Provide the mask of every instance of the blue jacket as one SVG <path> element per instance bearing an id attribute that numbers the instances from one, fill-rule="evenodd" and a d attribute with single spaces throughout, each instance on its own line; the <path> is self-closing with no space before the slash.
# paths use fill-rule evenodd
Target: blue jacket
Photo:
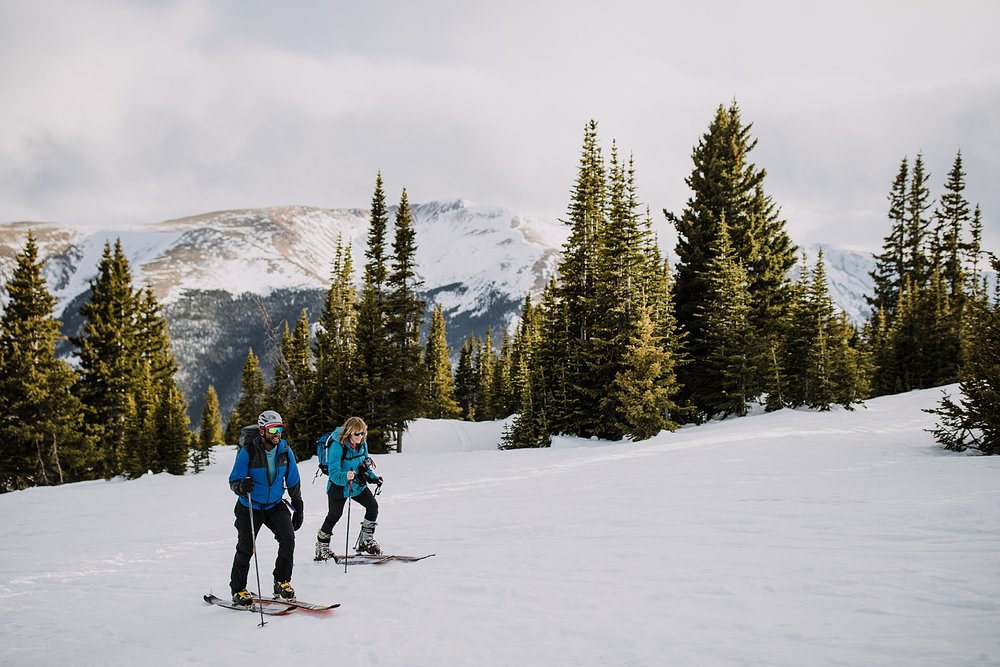
<path id="1" fill-rule="evenodd" d="M 252 443 L 242 448 L 237 454 L 229 479 L 230 486 L 238 496 L 241 504 L 248 506 L 247 498 L 239 494 L 238 487 L 241 480 L 249 476 L 255 485 L 250 495 L 255 510 L 270 509 L 280 502 L 287 487 L 294 508 L 299 512 L 302 505 L 299 470 L 292 451 L 285 440 L 281 439 L 276 446 L 276 473 L 274 481 L 269 483 L 267 477 L 267 454 L 262 444 L 262 439 L 259 435 Z"/>
<path id="2" fill-rule="evenodd" d="M 340 438 L 342 427 L 337 427 L 334 432 L 327 450 L 327 461 L 329 477 L 327 489 L 328 494 L 337 494 L 346 498 L 359 495 L 367 486 L 366 474 L 357 474 L 369 457 L 367 441 L 363 441 L 356 450 L 349 445 L 341 445 Z M 348 486 L 347 475 L 348 470 L 353 470 L 356 475 L 352 484 Z"/>

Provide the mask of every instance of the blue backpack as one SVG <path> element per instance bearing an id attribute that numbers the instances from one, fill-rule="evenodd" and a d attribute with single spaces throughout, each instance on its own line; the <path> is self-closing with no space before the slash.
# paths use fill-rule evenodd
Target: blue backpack
<path id="1" fill-rule="evenodd" d="M 317 439 L 316 450 L 318 458 L 319 472 L 325 475 L 329 475 L 327 462 L 328 458 L 328 450 L 335 437 L 335 435 L 339 429 L 329 432 L 323 434 Z M 342 447 L 341 460 L 342 462 L 346 456 L 346 448 Z"/>

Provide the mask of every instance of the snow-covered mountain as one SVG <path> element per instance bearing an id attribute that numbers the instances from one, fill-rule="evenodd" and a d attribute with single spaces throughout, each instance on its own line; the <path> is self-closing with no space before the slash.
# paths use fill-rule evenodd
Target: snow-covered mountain
<path id="1" fill-rule="evenodd" d="M 239 389 L 239 373 L 250 345 L 270 369 L 262 312 L 278 327 L 284 319 L 293 324 L 305 308 L 312 322 L 319 318 L 338 239 L 350 245 L 359 284 L 364 264 L 370 211 L 363 209 L 328 209 L 296 206 L 283 208 L 223 211 L 152 224 L 113 228 L 92 228 L 44 223 L 12 223 L 0 226 L 0 279 L 5 284 L 30 227 L 37 238 L 51 292 L 59 299 L 56 311 L 69 335 L 79 332 L 79 308 L 86 299 L 106 242 L 120 239 L 137 285 L 149 285 L 163 306 L 180 372 L 178 379 L 191 404 L 191 416 L 198 416 L 208 384 L 214 384 L 224 411 L 235 402 Z M 497 333 L 511 326 L 528 291 L 537 293 L 554 272 L 570 228 L 562 223 L 526 216 L 506 208 L 474 205 L 461 199 L 412 205 L 417 247 L 416 257 L 426 299 L 443 306 L 448 322 L 449 342 L 456 350 L 471 332 L 482 336 L 489 326 Z M 870 291 L 871 255 L 822 246 L 832 295 L 836 303 L 858 324 L 869 315 L 863 296 Z M 804 249 L 810 265 L 815 261 L 818 246 Z"/>
<path id="2" fill-rule="evenodd" d="M 113 228 L 84 228 L 41 223 L 13 223 L 0 226 L 0 278 L 5 284 L 30 227 L 37 239 L 50 289 L 58 300 L 56 314 L 63 320 L 65 333 L 76 334 L 80 326 L 79 308 L 87 297 L 106 242 L 120 239 L 137 285 L 149 285 L 163 306 L 180 369 L 179 382 L 190 400 L 192 416 L 198 415 L 207 386 L 214 383 L 224 410 L 234 403 L 239 390 L 239 373 L 250 345 L 270 369 L 262 312 L 278 327 L 284 319 L 293 324 L 304 308 L 313 322 L 319 318 L 338 239 L 350 246 L 359 285 L 365 261 L 369 210 L 291 207 L 269 209 L 223 211 L 149 225 Z M 411 206 L 418 247 L 416 254 L 426 299 L 442 305 L 449 322 L 449 341 L 457 349 L 469 334 L 503 330 L 515 318 L 527 292 L 539 290 L 557 266 L 559 252 L 570 230 L 563 224 L 525 216 L 505 208 L 477 206 L 460 199 Z"/>

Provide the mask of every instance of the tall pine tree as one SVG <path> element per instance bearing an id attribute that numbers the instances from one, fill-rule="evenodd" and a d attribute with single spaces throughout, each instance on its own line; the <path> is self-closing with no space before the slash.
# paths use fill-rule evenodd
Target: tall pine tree
<path id="1" fill-rule="evenodd" d="M 388 439 L 395 451 L 402 452 L 402 439 L 408 423 L 420 415 L 422 406 L 423 365 L 421 359 L 420 330 L 426 303 L 419 297 L 418 292 L 423 283 L 416 271 L 416 237 L 406 190 L 403 189 L 395 218 L 394 240 L 392 246 L 391 270 L 387 279 L 386 330 L 391 360 L 385 380 L 386 409 L 384 415 Z"/>
<path id="2" fill-rule="evenodd" d="M 107 478 L 122 474 L 136 465 L 131 459 L 129 436 L 141 428 L 141 415 L 136 415 L 136 398 L 147 396 L 151 385 L 143 381 L 144 372 L 140 365 L 137 347 L 143 338 L 139 325 L 140 296 L 133 288 L 129 265 L 119 239 L 113 245 L 106 243 L 98 268 L 98 275 L 90 284 L 90 297 L 80 310 L 85 321 L 81 334 L 74 340 L 79 350 L 80 395 L 84 404 L 88 429 L 104 457 L 103 472 Z"/>
<path id="3" fill-rule="evenodd" d="M 393 359 L 387 326 L 389 317 L 388 308 L 389 293 L 386 242 L 388 215 L 381 173 L 376 178 L 367 243 L 363 288 L 358 306 L 355 365 L 352 381 L 353 402 L 369 427 L 367 441 L 372 452 L 381 453 L 389 451 L 390 427 L 389 382 L 394 376 Z"/>
<path id="4" fill-rule="evenodd" d="M 24 248 L 17 256 L 13 275 L 6 285 L 8 302 L 0 319 L 0 456 L 0 493 L 10 490 L 91 478 L 96 457 L 90 442 L 84 437 L 82 405 L 74 394 L 76 376 L 68 365 L 56 357 L 55 350 L 61 324 L 52 315 L 56 299 L 48 292 L 41 270 L 37 245 L 33 234 L 29 231 Z"/>
<path id="5" fill-rule="evenodd" d="M 212 384 L 207 389 L 200 422 L 196 446 L 192 456 L 193 471 L 197 473 L 211 465 L 211 448 L 225 443 L 222 427 L 222 421 L 217 392 Z"/>
<path id="6" fill-rule="evenodd" d="M 708 416 L 716 414 L 746 416 L 751 402 L 763 391 L 767 347 L 752 323 L 752 302 L 749 277 L 741 262 L 735 258 L 724 216 L 719 221 L 717 235 L 711 249 L 711 260 L 707 268 L 706 297 L 699 314 L 705 339 L 706 354 L 703 370 L 701 403 Z"/>
<path id="7" fill-rule="evenodd" d="M 310 433 L 321 433 L 343 423 L 349 417 L 360 413 L 360 403 L 352 389 L 354 358 L 356 350 L 357 304 L 357 294 L 353 280 L 353 266 L 349 245 L 338 237 L 331 273 L 331 285 L 327 292 L 318 330 L 314 341 L 315 374 L 316 378 L 313 388 L 313 397 L 306 425 Z"/>
<path id="8" fill-rule="evenodd" d="M 433 307 L 430 327 L 425 346 L 423 361 L 425 369 L 424 374 L 423 416 L 434 419 L 450 419 L 457 418 L 461 411 L 455 397 L 454 380 L 450 361 L 451 351 L 447 343 L 446 332 L 446 323 L 441 305 L 435 303 Z"/>
<path id="9" fill-rule="evenodd" d="M 265 408 L 265 397 L 266 385 L 259 359 L 254 353 L 253 348 L 248 348 L 247 358 L 241 372 L 241 392 L 227 426 L 225 434 L 227 444 L 237 444 L 240 432 L 244 426 L 256 424 L 259 415 Z"/>
<path id="10" fill-rule="evenodd" d="M 582 151 L 568 209 L 568 220 L 571 230 L 563 251 L 563 259 L 559 267 L 559 281 L 555 287 L 553 308 L 558 309 L 560 315 L 549 320 L 552 327 L 545 333 L 552 356 L 560 358 L 559 377 L 548 378 L 554 385 L 549 391 L 559 394 L 560 400 L 549 415 L 554 431 L 590 437 L 598 427 L 597 398 L 592 391 L 587 358 L 592 332 L 599 237 L 606 223 L 607 205 L 605 164 L 597 138 L 597 123 L 592 120 L 585 127 Z"/>
<path id="11" fill-rule="evenodd" d="M 727 108 L 720 105 L 707 131 L 693 151 L 694 168 L 686 181 L 693 194 L 680 216 L 663 211 L 678 231 L 677 253 L 679 258 L 675 290 L 677 325 L 686 339 L 688 362 L 679 371 L 685 398 L 704 410 L 717 399 L 717 389 L 706 385 L 708 358 L 712 351 L 704 331 L 711 309 L 705 306 L 709 295 L 714 245 L 723 219 L 728 228 L 734 259 L 738 261 L 747 275 L 750 302 L 749 321 L 756 339 L 768 347 L 781 337 L 780 325 L 784 320 L 791 289 L 788 272 L 795 262 L 795 249 L 771 198 L 764 190 L 765 171 L 749 161 L 749 154 L 757 144 L 750 134 L 752 125 L 743 125 L 738 106 L 734 102 Z"/>

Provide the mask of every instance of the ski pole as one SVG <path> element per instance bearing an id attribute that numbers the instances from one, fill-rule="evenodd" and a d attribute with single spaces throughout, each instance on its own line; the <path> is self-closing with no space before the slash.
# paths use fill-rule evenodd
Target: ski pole
<path id="1" fill-rule="evenodd" d="M 255 539 L 255 535 L 256 531 L 254 527 L 252 500 L 249 492 L 245 495 L 248 501 L 250 514 L 253 551 L 256 574 L 257 582 L 258 595 L 262 595 L 259 573 L 259 561 L 256 550 Z M 258 605 L 260 613 L 261 621 L 258 627 L 262 627 L 267 623 L 264 621 L 263 608 L 262 603 L 258 602 Z"/>
<path id="2" fill-rule="evenodd" d="M 345 531 L 345 555 L 344 559 L 345 569 L 345 573 L 347 573 L 349 558 L 349 539 L 350 517 L 350 503 L 353 490 L 353 484 L 352 480 L 348 480 L 348 496 L 346 501 L 347 505 L 347 521 Z"/>

